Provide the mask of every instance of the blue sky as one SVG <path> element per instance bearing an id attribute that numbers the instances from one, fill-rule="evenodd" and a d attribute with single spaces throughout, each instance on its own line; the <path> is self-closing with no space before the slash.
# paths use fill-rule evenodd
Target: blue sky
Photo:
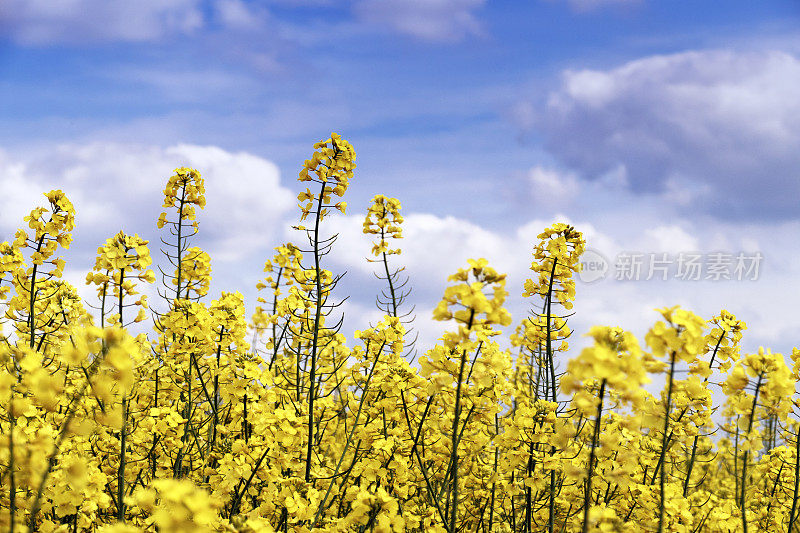
<path id="1" fill-rule="evenodd" d="M 785 353 L 797 342 L 794 304 L 800 296 L 800 221 L 797 208 L 800 191 L 800 31 L 800 5 L 795 1 L 511 0 L 282 0 L 251 2 L 243 0 L 5 0 L 0 10 L 0 238 L 4 241 L 48 188 L 63 188 L 78 206 L 78 226 L 68 276 L 80 284 L 100 242 L 122 229 L 158 241 L 155 226 L 164 182 L 176 166 L 194 166 L 205 175 L 210 196 L 197 243 L 212 252 L 216 290 L 242 290 L 252 310 L 261 265 L 279 243 L 300 238 L 288 228 L 296 219 L 297 172 L 314 142 L 337 130 L 356 147 L 358 168 L 347 197 L 349 212 L 334 223 L 342 236 L 329 268 L 348 271 L 340 295 L 354 294 L 345 307 L 351 331 L 377 318 L 370 299 L 378 288 L 364 259 L 370 244 L 360 233 L 361 217 L 374 194 L 400 197 L 407 217 L 403 261 L 413 282 L 422 338 L 433 342 L 441 329 L 427 318 L 443 292 L 446 276 L 472 257 L 484 256 L 509 276 L 510 306 L 517 324 L 529 306 L 520 296 L 537 233 L 556 220 L 573 222 L 612 267 L 606 279 L 579 285 L 574 327 L 578 335 L 595 322 L 622 326 L 641 335 L 657 317 L 653 307 L 681 304 L 707 317 L 725 307 L 751 324 L 745 344 L 750 350 L 763 343 Z M 613 280 L 615 256 L 624 252 L 679 255 L 684 252 L 761 253 L 764 258 L 757 281 Z"/>

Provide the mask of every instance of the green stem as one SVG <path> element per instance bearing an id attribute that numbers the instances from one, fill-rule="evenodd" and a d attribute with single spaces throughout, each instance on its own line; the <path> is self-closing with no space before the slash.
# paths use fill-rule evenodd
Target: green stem
<path id="1" fill-rule="evenodd" d="M 320 267 L 319 232 L 319 228 L 323 206 L 323 200 L 326 183 L 322 181 L 315 218 L 313 245 L 315 267 L 316 301 L 310 366 L 308 408 L 308 438 L 306 454 L 305 479 L 307 483 L 311 483 L 311 467 L 314 431 L 314 412 L 316 369 L 318 350 L 319 331 L 323 305 L 322 286 Z"/>
<path id="2" fill-rule="evenodd" d="M 312 530 L 316 527 L 328 497 L 334 484 L 340 468 L 351 442 L 354 433 L 356 429 L 367 393 L 368 388 L 379 359 L 381 353 L 385 345 L 385 341 L 376 352 L 376 356 L 369 374 L 366 380 L 359 403 L 359 407 L 354 421 L 346 441 L 345 445 L 330 481 L 328 488 L 317 509 L 311 528 Z"/>
<path id="3" fill-rule="evenodd" d="M 120 459 L 117 477 L 118 484 L 117 491 L 117 520 L 121 522 L 125 522 L 124 518 L 125 508 L 124 503 L 125 481 L 126 453 L 126 432 L 128 409 L 127 401 L 124 397 L 122 401 L 123 419 L 123 424 L 120 433 Z"/>
<path id="4" fill-rule="evenodd" d="M 600 429 L 604 395 L 606 383 L 606 379 L 602 379 L 599 395 L 599 401 L 596 414 L 595 425 L 591 444 L 586 484 L 586 488 L 584 496 L 584 516 L 582 528 L 582 533 L 588 532 L 588 521 L 590 512 L 593 470 L 595 457 L 596 447 L 599 441 L 599 433 Z"/>
<path id="5" fill-rule="evenodd" d="M 798 429 L 795 435 L 796 440 L 795 447 L 795 453 L 796 451 L 794 475 L 795 475 L 793 494 L 793 499 L 791 511 L 789 517 L 789 521 L 788 532 L 791 533 L 795 521 L 797 517 L 798 496 L 800 495 L 800 425 L 798 425 Z"/>
<path id="6" fill-rule="evenodd" d="M 34 263 L 32 268 L 32 272 L 30 284 L 29 311 L 29 315 L 28 319 L 30 324 L 29 329 L 29 344 L 30 348 L 34 348 L 35 344 L 35 298 L 36 292 L 35 288 L 38 265 Z M 43 235 L 39 240 L 37 244 L 36 253 L 40 252 L 45 237 Z"/>
<path id="7" fill-rule="evenodd" d="M 16 421 L 13 412 L 13 386 L 10 391 L 9 402 L 9 419 L 10 423 L 9 440 L 9 470 L 10 478 L 9 482 L 10 488 L 9 504 L 10 520 L 10 533 L 14 533 L 15 529 L 16 503 L 16 485 L 14 437 L 14 430 Z"/>
<path id="8" fill-rule="evenodd" d="M 550 326 L 551 326 L 551 307 L 554 278 L 557 263 L 557 259 L 554 257 L 549 281 L 546 305 L 546 353 L 551 376 L 552 398 L 552 402 L 557 402 L 557 388 L 554 364 Z"/>
<path id="9" fill-rule="evenodd" d="M 125 510 L 124 501 L 125 485 L 126 449 L 127 418 L 128 414 L 127 409 L 127 398 L 123 395 L 122 404 L 122 413 L 123 421 L 119 436 L 120 448 L 119 462 L 117 476 L 117 520 L 124 523 L 124 516 Z M 120 270 L 118 290 L 118 302 L 119 322 L 120 328 L 124 328 L 123 313 L 123 290 L 125 267 Z"/>
<path id="10" fill-rule="evenodd" d="M 182 276 L 182 237 L 183 217 L 183 213 L 185 202 L 186 188 L 186 184 L 184 183 L 181 194 L 179 205 L 177 228 L 177 244 L 176 255 L 177 253 L 176 264 L 177 273 L 176 280 L 176 300 L 180 299 Z M 188 286 L 187 288 L 187 294 L 188 292 Z"/>
<path id="11" fill-rule="evenodd" d="M 382 252 L 382 258 L 385 271 L 386 274 L 392 300 L 392 314 L 389 316 L 397 317 L 397 302 L 394 288 L 391 275 L 390 274 L 388 266 L 387 254 L 384 252 Z M 381 241 L 385 241 L 385 232 L 383 227 L 381 227 Z M 384 206 L 383 217 L 386 217 L 386 210 Z"/>
<path id="12" fill-rule="evenodd" d="M 742 466 L 742 477 L 740 491 L 740 503 L 743 533 L 748 533 L 748 524 L 746 514 L 746 492 L 747 470 L 749 455 L 749 448 L 744 451 Z M 751 432 L 757 404 L 757 400 L 763 377 L 763 371 L 759 375 L 754 395 L 752 407 L 748 423 L 747 434 L 748 439 Z"/>
<path id="13" fill-rule="evenodd" d="M 670 361 L 670 367 L 668 379 L 668 386 L 666 403 L 664 427 L 663 431 L 662 446 L 659 461 L 664 463 L 666 455 L 667 443 L 670 415 L 675 363 L 676 352 L 672 351 Z M 665 473 L 666 469 L 663 465 L 660 471 L 659 510 L 658 532 L 663 533 L 664 529 L 665 485 Z"/>
<path id="14" fill-rule="evenodd" d="M 455 401 L 455 408 L 452 429 L 451 447 L 452 453 L 451 461 L 452 475 L 451 495 L 452 507 L 450 511 L 450 531 L 454 533 L 456 529 L 458 490 L 458 433 L 458 426 L 461 409 L 461 394 L 463 375 L 467 357 L 467 351 L 464 349 L 461 356 Z M 467 325 L 467 331 L 471 330 L 473 320 L 475 312 L 472 308 Z"/>

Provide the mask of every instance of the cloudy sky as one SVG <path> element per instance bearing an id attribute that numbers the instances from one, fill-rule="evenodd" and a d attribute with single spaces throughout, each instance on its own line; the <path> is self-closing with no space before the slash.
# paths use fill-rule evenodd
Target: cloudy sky
<path id="1" fill-rule="evenodd" d="M 157 220 L 165 181 L 176 166 L 194 166 L 204 175 L 209 196 L 196 243 L 212 253 L 215 291 L 241 290 L 251 311 L 263 263 L 283 241 L 298 242 L 297 175 L 314 142 L 336 131 L 351 141 L 358 153 L 356 177 L 347 193 L 348 211 L 328 226 L 341 236 L 326 266 L 336 272 L 349 271 L 338 289 L 345 302 L 346 330 L 361 329 L 379 317 L 371 303 L 380 286 L 365 259 L 371 244 L 361 233 L 362 216 L 375 193 L 399 197 L 406 217 L 401 263 L 410 275 L 422 346 L 438 338 L 442 326 L 429 319 L 450 274 L 470 257 L 484 257 L 509 276 L 510 306 L 516 325 L 534 303 L 520 297 L 538 232 L 555 221 L 568 221 L 584 232 L 600 275 L 579 280 L 573 327 L 579 336 L 592 324 L 620 325 L 642 336 L 658 315 L 653 308 L 679 304 L 709 318 L 724 307 L 747 322 L 746 349 L 765 345 L 786 354 L 798 343 L 800 288 L 800 98 L 800 5 L 794 0 L 695 2 L 632 0 L 4 0 L 0 12 L 0 240 L 7 240 L 47 189 L 62 188 L 77 206 L 78 220 L 67 276 L 78 285 L 93 264 L 96 247 L 121 229 L 158 242 Z"/>

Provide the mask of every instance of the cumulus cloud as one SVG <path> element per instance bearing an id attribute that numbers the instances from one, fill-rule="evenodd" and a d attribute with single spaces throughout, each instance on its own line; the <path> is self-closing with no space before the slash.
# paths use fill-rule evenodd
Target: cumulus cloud
<path id="1" fill-rule="evenodd" d="M 416 317 L 413 327 L 419 335 L 419 348 L 430 348 L 445 330 L 452 329 L 453 324 L 437 322 L 432 319 L 433 308 L 441 299 L 447 286 L 451 284 L 446 278 L 459 269 L 467 267 L 467 259 L 487 258 L 490 266 L 508 275 L 507 288 L 512 295 L 508 301 L 516 322 L 521 319 L 528 305 L 520 296 L 525 278 L 530 277 L 531 252 L 538 234 L 550 223 L 543 220 L 534 220 L 510 232 L 500 232 L 489 230 L 462 218 L 442 217 L 427 213 L 405 213 L 403 225 L 403 239 L 392 241 L 392 247 L 400 246 L 402 254 L 390 256 L 390 268 L 406 267 L 401 276 L 408 276 L 412 290 L 404 311 L 408 311 L 414 305 Z M 346 317 L 346 327 L 353 329 L 364 328 L 369 320 L 375 323 L 374 303 L 375 295 L 385 287 L 385 282 L 378 280 L 373 273 L 382 273 L 383 265 L 368 262 L 374 236 L 362 234 L 362 216 L 349 215 L 332 219 L 327 228 L 339 234 L 327 267 L 336 272 L 349 271 L 342 283 L 342 294 L 350 294 L 360 305 L 350 305 L 349 310 L 357 312 L 355 316 Z"/>
<path id="2" fill-rule="evenodd" d="M 641 339 L 659 316 L 655 309 L 679 304 L 708 319 L 725 307 L 750 324 L 744 348 L 751 351 L 763 343 L 779 351 L 788 351 L 794 335 L 791 320 L 793 303 L 800 295 L 793 280 L 800 275 L 800 253 L 790 252 L 771 235 L 785 235 L 789 240 L 800 239 L 800 224 L 792 222 L 782 224 L 738 222 L 711 219 L 691 220 L 670 214 L 666 223 L 658 207 L 659 197 L 649 197 L 643 204 L 629 193 L 619 201 L 631 205 L 631 212 L 593 224 L 594 213 L 586 205 L 584 194 L 600 202 L 606 193 L 595 182 L 574 200 L 583 215 L 537 218 L 515 228 L 493 231 L 462 218 L 437 216 L 426 213 L 406 213 L 403 240 L 397 241 L 404 253 L 391 259 L 393 265 L 404 266 L 414 289 L 409 304 L 415 305 L 421 346 L 429 347 L 452 324 L 432 322 L 430 313 L 449 284 L 446 277 L 465 265 L 468 258 L 486 257 L 495 269 L 508 274 L 508 307 L 515 320 L 507 332 L 542 303 L 521 297 L 523 281 L 530 277 L 531 252 L 540 232 L 555 221 L 574 224 L 584 235 L 589 249 L 609 264 L 604 277 L 578 280 L 575 316 L 570 319 L 576 349 L 589 341 L 581 336 L 594 324 L 616 325 L 632 331 Z M 339 295 L 351 294 L 359 305 L 348 309 L 354 315 L 346 319 L 347 330 L 363 328 L 366 321 L 376 319 L 371 303 L 383 284 L 372 275 L 383 267 L 365 261 L 369 253 L 371 236 L 361 234 L 361 216 L 350 215 L 332 219 L 329 229 L 340 234 L 327 266 L 337 272 L 348 270 Z M 733 255 L 762 253 L 758 278 L 721 280 L 707 279 L 709 256 L 719 252 Z M 705 266 L 698 281 L 676 278 L 678 255 L 700 253 Z M 634 280 L 618 278 L 620 256 L 637 253 L 641 259 L 640 275 Z M 651 256 L 668 269 L 665 281 L 657 263 L 652 276 L 649 267 Z"/>
<path id="3" fill-rule="evenodd" d="M 417 320 L 413 326 L 420 332 L 420 350 L 428 349 L 451 324 L 431 321 L 431 312 L 449 283 L 446 278 L 472 258 L 484 257 L 500 272 L 508 273 L 508 306 L 517 325 L 538 302 L 521 297 L 523 281 L 530 276 L 531 252 L 540 232 L 555 221 L 571 223 L 584 233 L 588 246 L 613 262 L 606 277 L 590 283 L 579 281 L 575 316 L 570 320 L 577 348 L 587 341 L 579 336 L 595 324 L 620 325 L 642 337 L 657 316 L 653 308 L 680 304 L 708 318 L 726 307 L 751 324 L 746 345 L 765 344 L 787 352 L 794 332 L 793 309 L 800 290 L 794 281 L 800 274 L 800 253 L 789 251 L 773 235 L 783 235 L 792 242 L 800 239 L 800 223 L 764 224 L 718 221 L 665 220 L 651 202 L 637 207 L 637 199 L 629 193 L 619 201 L 633 206 L 631 212 L 596 224 L 586 201 L 597 202 L 614 189 L 602 188 L 599 181 L 578 191 L 575 203 L 582 215 L 542 215 L 516 227 L 492 230 L 463 218 L 437 216 L 429 213 L 405 213 L 403 253 L 391 259 L 394 266 L 404 266 L 414 289 L 408 305 L 416 305 Z M 68 278 L 78 285 L 93 262 L 96 246 L 121 229 L 150 239 L 158 261 L 156 219 L 160 211 L 164 182 L 176 166 L 195 166 L 205 175 L 208 206 L 198 214 L 202 230 L 195 243 L 211 253 L 214 277 L 213 296 L 220 290 L 241 290 L 250 310 L 255 302 L 255 283 L 261 276 L 261 265 L 282 239 L 302 243 L 298 232 L 280 232 L 294 219 L 294 194 L 281 184 L 278 171 L 269 160 L 247 153 L 235 153 L 214 146 L 180 145 L 163 147 L 99 143 L 53 146 L 19 158 L 0 151 L 0 189 L 9 193 L 0 197 L 0 241 L 10 237 L 29 209 L 43 200 L 41 192 L 60 187 L 73 199 L 78 212 L 75 244 L 68 255 Z M 615 279 L 614 260 L 623 250 L 655 253 L 760 251 L 764 256 L 761 275 L 757 281 L 682 281 L 678 280 L 624 281 Z M 336 299 L 352 296 L 342 310 L 347 314 L 344 331 L 348 336 L 380 318 L 372 304 L 383 283 L 372 276 L 381 265 L 367 263 L 372 237 L 362 233 L 362 216 L 353 214 L 327 219 L 324 232 L 341 234 L 324 266 L 335 272 L 349 271 L 334 295 Z M 560 171 L 538 168 L 554 180 Z M 606 179 L 619 183 L 619 175 Z"/>
<path id="4" fill-rule="evenodd" d="M 435 305 L 441 296 L 447 277 L 460 268 L 466 267 L 468 259 L 486 258 L 491 266 L 501 273 L 507 273 L 516 285 L 522 286 L 521 278 L 530 266 L 530 255 L 539 233 L 552 222 L 541 220 L 534 220 L 509 233 L 501 233 L 489 230 L 465 219 L 451 216 L 443 217 L 427 213 L 404 214 L 403 239 L 392 242 L 392 247 L 398 246 L 403 250 L 400 255 L 391 257 L 392 264 L 404 265 L 416 288 L 433 293 L 436 299 L 431 305 Z M 362 234 L 363 218 L 351 215 L 335 221 L 332 227 L 340 236 L 331 259 L 363 274 L 370 274 L 376 271 L 376 265 L 367 261 L 374 236 Z M 566 217 L 558 216 L 558 220 L 567 221 Z"/>
<path id="5" fill-rule="evenodd" d="M 569 168 L 592 180 L 615 168 L 623 168 L 632 191 L 639 193 L 659 193 L 675 204 L 732 219 L 784 219 L 796 216 L 796 199 L 800 194 L 800 105 L 792 89 L 800 83 L 800 59 L 783 51 L 742 53 L 723 50 L 708 50 L 643 58 L 610 70 L 565 71 L 561 87 L 550 94 L 544 107 L 528 122 L 545 137 L 547 149 Z"/>
<path id="6" fill-rule="evenodd" d="M 485 4 L 485 0 L 359 0 L 353 7 L 356 18 L 365 23 L 392 30 L 423 41 L 442 42 L 456 42 L 470 36 L 480 36 L 485 32 L 474 12 Z"/>
<path id="7" fill-rule="evenodd" d="M 165 147 L 96 142 L 82 145 L 62 145 L 43 149 L 22 160 L 12 158 L 9 154 L 0 152 L 0 189 L 10 192 L 0 197 L 0 234 L 11 235 L 31 208 L 44 202 L 42 193 L 56 187 L 64 190 L 74 203 L 77 211 L 76 245 L 85 251 L 92 250 L 108 237 L 123 229 L 128 233 L 136 233 L 157 242 L 156 218 L 162 209 L 164 185 L 175 167 L 184 166 L 197 168 L 204 177 L 207 193 L 207 207 L 197 215 L 202 228 L 197 243 L 207 249 L 217 261 L 239 261 L 252 250 L 262 250 L 270 245 L 284 216 L 294 205 L 293 194 L 281 185 L 278 168 L 270 161 L 252 154 L 230 152 L 214 146 L 180 145 Z"/>
<path id="8" fill-rule="evenodd" d="M 657 227 L 646 229 L 643 236 L 642 244 L 650 247 L 653 251 L 675 253 L 697 250 L 699 246 L 698 239 L 677 225 L 659 225 Z"/>
<path id="9" fill-rule="evenodd" d="M 549 204 L 555 204 L 560 206 L 568 203 L 579 193 L 580 181 L 573 173 L 567 172 L 563 172 L 553 169 L 540 166 L 535 166 L 529 170 L 528 177 L 533 190 L 534 197 L 539 197 L 546 200 Z"/>

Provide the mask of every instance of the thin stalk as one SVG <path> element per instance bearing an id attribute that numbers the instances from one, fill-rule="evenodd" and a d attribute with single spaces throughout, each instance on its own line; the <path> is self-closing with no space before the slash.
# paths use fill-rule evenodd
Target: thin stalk
<path id="1" fill-rule="evenodd" d="M 15 417 L 13 413 L 13 386 L 10 391 L 9 404 L 9 419 L 10 423 L 9 442 L 9 467 L 10 481 L 9 479 L 10 489 L 9 510 L 10 516 L 10 533 L 14 533 L 15 529 L 16 503 L 16 484 L 14 439 Z"/>
<path id="2" fill-rule="evenodd" d="M 125 521 L 125 507 L 124 503 L 125 481 L 126 453 L 126 432 L 128 409 L 127 399 L 122 399 L 123 423 L 120 433 L 120 460 L 117 475 L 117 519 L 120 523 Z"/>
<path id="3" fill-rule="evenodd" d="M 451 463 L 452 467 L 452 482 L 451 499 L 453 503 L 450 513 L 450 530 L 454 533 L 456 529 L 458 490 L 458 431 L 458 426 L 461 410 L 461 395 L 463 375 L 466 364 L 467 356 L 467 351 L 464 349 L 461 356 L 455 401 L 455 408 L 452 429 L 451 447 L 452 453 Z M 472 308 L 467 325 L 467 331 L 471 330 L 473 320 L 475 312 Z"/>
<path id="4" fill-rule="evenodd" d="M 582 528 L 582 533 L 587 533 L 589 524 L 588 522 L 591 502 L 592 480 L 595 456 L 596 447 L 599 440 L 599 433 L 600 429 L 604 395 L 606 383 L 606 379 L 602 379 L 599 395 L 599 401 L 596 414 L 595 425 L 591 444 L 588 468 L 584 499 L 584 516 Z"/>
<path id="5" fill-rule="evenodd" d="M 386 252 L 382 252 L 382 260 L 387 278 L 388 283 L 392 300 L 392 314 L 389 316 L 397 317 L 397 302 L 394 288 L 391 276 L 389 270 L 387 256 Z M 385 240 L 385 232 L 383 227 L 381 227 L 381 241 Z M 386 215 L 386 210 L 384 206 L 384 218 Z"/>
<path id="6" fill-rule="evenodd" d="M 493 523 L 495 500 L 496 486 L 496 480 L 492 484 L 491 499 L 490 506 L 488 530 L 491 532 Z M 498 470 L 499 448 L 495 445 L 494 456 L 494 469 L 493 471 L 496 477 Z M 499 435 L 499 418 L 497 414 L 495 414 L 495 433 Z"/>
<path id="7" fill-rule="evenodd" d="M 330 481 L 328 488 L 317 509 L 311 528 L 312 530 L 316 527 L 328 497 L 335 482 L 335 480 L 350 444 L 354 433 L 357 428 L 358 420 L 362 411 L 364 401 L 366 397 L 368 388 L 381 353 L 385 345 L 385 341 L 377 351 L 376 356 L 369 374 L 366 380 L 363 392 L 359 402 L 359 407 L 354 421 L 346 441 L 345 445 Z"/>
<path id="8" fill-rule="evenodd" d="M 745 449 L 742 465 L 742 477 L 740 491 L 740 503 L 743 532 L 748 533 L 748 526 L 746 514 L 746 497 L 747 466 L 749 457 L 749 449 Z M 763 372 L 761 372 L 755 389 L 752 407 L 748 423 L 747 434 L 746 434 L 748 438 L 752 430 L 753 421 L 755 417 L 755 413 L 758 396 L 763 377 Z"/>
<path id="9" fill-rule="evenodd" d="M 36 291 L 35 289 L 38 266 L 35 262 L 32 268 L 32 272 L 30 284 L 29 313 L 29 344 L 30 348 L 34 348 L 35 344 L 35 299 Z M 45 236 L 43 235 L 39 240 L 37 244 L 36 253 L 40 253 Z"/>
<path id="10" fill-rule="evenodd" d="M 683 494 L 684 498 L 688 496 L 688 491 L 692 472 L 695 462 L 698 442 L 699 440 L 699 436 L 694 436 L 691 457 L 687 469 L 686 477 L 684 483 Z M 718 351 L 722 341 L 725 337 L 725 331 L 723 331 L 720 336 L 713 351 L 709 364 L 709 368 L 712 368 Z M 708 381 L 708 377 L 704 377 L 703 384 L 704 384 Z"/>
<path id="11" fill-rule="evenodd" d="M 308 484 L 311 480 L 311 466 L 314 431 L 314 409 L 317 354 L 318 354 L 318 341 L 323 302 L 322 289 L 322 283 L 320 269 L 319 228 L 323 206 L 323 201 L 326 182 L 322 181 L 315 218 L 313 246 L 315 267 L 316 299 L 315 313 L 310 366 L 308 408 L 308 438 L 306 454 L 305 480 Z"/>
<path id="12" fill-rule="evenodd" d="M 125 508 L 123 499 L 125 491 L 126 444 L 127 422 L 127 397 L 123 395 L 122 404 L 122 409 L 123 423 L 120 432 L 119 443 L 120 441 L 120 453 L 117 477 L 117 520 L 124 523 L 124 518 Z M 123 288 L 125 268 L 120 269 L 119 285 L 118 306 L 120 328 L 124 327 L 123 314 Z"/>
<path id="13" fill-rule="evenodd" d="M 186 188 L 184 183 L 184 186 L 181 191 L 181 198 L 179 203 L 179 207 L 177 227 L 177 242 L 176 275 L 176 300 L 180 299 L 182 276 L 182 252 L 181 248 L 183 219 L 183 212 L 185 201 Z M 188 295 L 188 286 L 187 288 L 187 297 Z"/>
<path id="14" fill-rule="evenodd" d="M 794 523 L 797 518 L 798 497 L 800 494 L 800 425 L 798 425 L 798 429 L 795 435 L 796 440 L 795 445 L 795 454 L 796 452 L 794 473 L 795 477 L 793 492 L 793 499 L 792 506 L 789 518 L 788 532 L 791 533 Z"/>
<path id="15" fill-rule="evenodd" d="M 664 425 L 662 443 L 662 447 L 659 460 L 661 462 L 665 461 L 669 425 L 673 384 L 676 352 L 672 351 L 670 361 L 670 367 L 668 379 L 668 385 Z M 663 533 L 664 529 L 665 485 L 665 474 L 666 468 L 662 466 L 660 473 L 659 508 L 659 513 L 658 532 Z"/>
<path id="16" fill-rule="evenodd" d="M 555 372 L 555 367 L 553 355 L 551 335 L 550 327 L 551 323 L 551 307 L 554 278 L 557 263 L 557 259 L 553 257 L 553 264 L 550 275 L 546 305 L 546 353 L 551 376 L 552 398 L 552 402 L 557 402 L 557 388 Z"/>

